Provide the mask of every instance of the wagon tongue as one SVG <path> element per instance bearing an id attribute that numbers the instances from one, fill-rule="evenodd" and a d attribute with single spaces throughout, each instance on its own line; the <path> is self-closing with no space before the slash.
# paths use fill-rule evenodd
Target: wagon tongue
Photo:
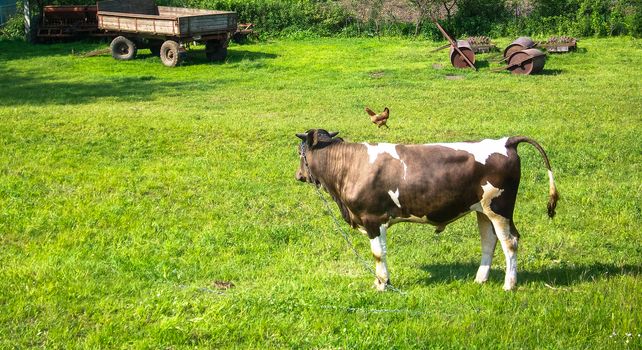
<path id="1" fill-rule="evenodd" d="M 477 70 L 474 64 L 474 54 L 472 50 L 468 46 L 468 49 L 461 49 L 460 44 L 454 41 L 437 21 L 434 16 L 430 16 L 432 20 L 445 38 L 450 42 L 451 48 L 451 61 L 455 67 L 461 68 L 465 68 L 464 64 L 468 65 L 471 68 L 476 71 Z M 455 62 L 461 61 L 459 60 L 463 61 L 463 65 L 455 65 Z M 467 55 L 463 52 L 466 51 Z"/>

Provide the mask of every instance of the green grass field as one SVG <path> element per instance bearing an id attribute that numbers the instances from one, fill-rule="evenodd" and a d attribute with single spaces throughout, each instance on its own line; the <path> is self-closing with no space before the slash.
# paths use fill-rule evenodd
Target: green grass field
<path id="1" fill-rule="evenodd" d="M 523 76 L 490 72 L 489 55 L 479 56 L 480 72 L 454 70 L 447 61 L 447 51 L 428 52 L 442 43 L 392 39 L 318 39 L 231 46 L 225 64 L 209 64 L 198 46 L 184 66 L 168 69 L 144 50 L 135 61 L 117 62 L 107 55 L 83 59 L 76 54 L 102 47 L 94 42 L 35 46 L 0 41 L 0 348 L 287 348 L 642 349 L 642 69 L 642 44 L 631 38 L 581 40 L 578 53 L 549 57 L 543 75 Z M 473 283 L 481 252 L 474 214 L 463 218 L 437 236 L 430 225 L 398 224 L 389 231 L 389 264 L 392 282 L 407 294 L 375 292 L 371 277 L 344 242 L 313 188 L 293 180 L 299 161 L 295 134 L 311 128 L 331 129 L 350 141 L 417 143 L 470 140 L 524 134 L 541 142 L 551 159 L 561 197 L 555 220 L 546 218 L 548 179 L 539 154 L 530 146 L 520 146 L 523 173 L 515 220 L 521 234 L 517 292 L 502 292 L 504 261 L 499 247 L 488 284 Z M 390 129 L 377 129 L 362 110 L 391 108 Z M 368 239 L 350 230 L 357 249 L 370 261 Z M 220 282 L 233 282 L 232 289 L 219 288 Z"/>

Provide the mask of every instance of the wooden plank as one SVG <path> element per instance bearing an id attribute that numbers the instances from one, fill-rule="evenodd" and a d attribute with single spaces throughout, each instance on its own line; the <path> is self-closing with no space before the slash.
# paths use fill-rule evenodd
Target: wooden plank
<path id="1" fill-rule="evenodd" d="M 133 14 L 114 12 L 101 11 L 98 15 L 126 18 L 143 18 L 150 19 L 171 20 L 175 20 L 178 18 L 175 16 L 169 16 L 153 15 L 137 14 Z"/>
<path id="2" fill-rule="evenodd" d="M 170 15 L 179 17 L 185 16 L 208 15 L 230 14 L 234 14 L 236 12 L 228 11 L 224 11 L 201 9 L 197 9 L 176 7 L 158 6 L 158 11 L 160 15 Z"/>
<path id="3" fill-rule="evenodd" d="M 181 35 L 186 35 L 188 36 L 200 34 L 220 32 L 228 32 L 236 30 L 236 23 L 235 16 L 230 14 L 226 15 L 215 15 L 197 16 L 179 17 L 179 26 Z"/>
<path id="4" fill-rule="evenodd" d="M 183 38 L 232 32 L 236 30 L 236 13 L 229 11 L 220 11 L 158 6 L 158 15 L 106 11 L 105 9 L 119 10 L 125 8 L 120 1 L 105 1 L 99 3 L 98 17 L 99 21 L 99 29 L 110 31 L 178 36 Z"/>
<path id="5" fill-rule="evenodd" d="M 106 30 L 120 32 L 143 33 L 173 35 L 178 35 L 179 32 L 176 21 L 172 19 L 165 19 L 143 18 L 116 16 L 100 15 L 100 28 Z"/>
<path id="6" fill-rule="evenodd" d="M 206 17 L 180 17 L 178 22 L 181 36 L 190 36 L 217 33 L 223 33 L 233 31 L 237 28 L 235 27 L 231 29 L 228 26 L 228 22 L 226 17 L 213 17 L 210 16 Z"/>

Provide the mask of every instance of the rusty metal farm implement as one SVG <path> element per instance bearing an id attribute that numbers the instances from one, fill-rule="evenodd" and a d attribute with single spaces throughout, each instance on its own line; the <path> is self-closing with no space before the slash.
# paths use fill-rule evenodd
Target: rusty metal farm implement
<path id="1" fill-rule="evenodd" d="M 530 75 L 542 72 L 546 61 L 546 54 L 537 48 L 543 48 L 549 52 L 560 53 L 575 51 L 577 46 L 575 38 L 565 37 L 553 37 L 544 42 L 535 42 L 531 39 L 527 37 L 519 37 L 505 48 L 503 52 L 503 59 L 499 60 L 507 64 L 498 68 L 492 69 L 492 71 L 500 71 L 507 70 L 514 74 Z M 476 53 L 486 53 L 497 48 L 487 37 L 471 37 L 466 40 L 454 40 L 444 29 L 435 18 L 431 18 L 439 30 L 449 43 L 432 51 L 432 52 L 450 47 L 449 55 L 451 64 L 457 68 L 470 68 L 475 70 Z"/>

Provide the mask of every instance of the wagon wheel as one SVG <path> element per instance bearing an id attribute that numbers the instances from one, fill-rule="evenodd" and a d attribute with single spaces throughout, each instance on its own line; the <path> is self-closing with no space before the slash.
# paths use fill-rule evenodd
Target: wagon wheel
<path id="1" fill-rule="evenodd" d="M 112 57 L 118 60 L 130 60 L 135 58 L 137 53 L 137 47 L 135 43 L 127 38 L 122 36 L 118 36 L 111 42 L 110 47 Z"/>
<path id="2" fill-rule="evenodd" d="M 160 57 L 163 64 L 168 67 L 173 67 L 179 64 L 182 60 L 180 52 L 180 45 L 176 41 L 170 40 L 166 40 L 160 48 Z"/>
<path id="3" fill-rule="evenodd" d="M 225 45 L 225 41 L 221 40 L 210 40 L 206 42 L 206 48 L 205 50 L 207 59 L 211 61 L 222 61 L 226 59 L 227 53 L 227 48 Z"/>

